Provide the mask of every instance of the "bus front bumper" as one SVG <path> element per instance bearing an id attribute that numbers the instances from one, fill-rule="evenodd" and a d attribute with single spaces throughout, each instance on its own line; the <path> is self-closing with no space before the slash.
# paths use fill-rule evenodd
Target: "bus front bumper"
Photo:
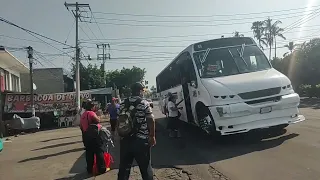
<path id="1" fill-rule="evenodd" d="M 245 103 L 241 103 L 233 104 L 222 106 L 213 106 L 209 107 L 209 109 L 214 118 L 214 122 L 216 127 L 216 130 L 222 134 L 220 135 L 226 135 L 242 133 L 257 129 L 267 128 L 275 126 L 293 124 L 301 122 L 305 120 L 304 116 L 299 114 L 298 106 L 300 101 L 299 95 L 296 93 L 282 96 L 280 101 L 261 104 L 259 105 L 250 105 Z"/>

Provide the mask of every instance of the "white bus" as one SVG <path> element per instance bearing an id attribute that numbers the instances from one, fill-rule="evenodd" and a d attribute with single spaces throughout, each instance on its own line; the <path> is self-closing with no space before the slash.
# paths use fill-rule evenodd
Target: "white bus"
<path id="1" fill-rule="evenodd" d="M 198 126 L 206 132 L 212 134 L 227 135 L 246 132 L 256 129 L 273 127 L 276 129 L 282 129 L 293 123 L 304 121 L 305 117 L 299 114 L 298 106 L 300 102 L 300 97 L 292 88 L 290 80 L 286 76 L 274 69 L 264 54 L 257 45 L 252 38 L 244 37 L 233 37 L 217 39 L 196 43 L 189 46 L 185 49 L 164 69 L 160 73 L 156 78 L 157 84 L 157 89 L 160 96 L 160 107 L 163 108 L 163 99 L 170 92 L 177 97 L 177 102 L 181 102 L 177 107 L 182 107 L 180 119 L 181 120 Z"/>

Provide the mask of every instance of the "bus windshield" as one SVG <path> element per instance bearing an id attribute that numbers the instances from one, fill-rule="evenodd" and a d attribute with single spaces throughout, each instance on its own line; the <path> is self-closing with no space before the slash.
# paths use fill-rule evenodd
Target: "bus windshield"
<path id="1" fill-rule="evenodd" d="M 239 74 L 252 72 L 264 70 L 272 68 L 268 60 L 260 49 L 256 46 L 249 46 L 241 45 L 243 46 L 230 47 L 215 49 L 207 49 L 206 51 L 196 52 L 193 54 L 195 62 L 197 66 L 198 71 L 201 78 L 209 78 L 226 76 Z"/>

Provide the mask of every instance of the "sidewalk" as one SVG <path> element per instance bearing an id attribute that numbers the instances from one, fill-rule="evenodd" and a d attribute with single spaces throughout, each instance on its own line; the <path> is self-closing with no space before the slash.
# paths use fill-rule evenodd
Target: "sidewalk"
<path id="1" fill-rule="evenodd" d="M 118 166 L 119 162 L 119 143 L 116 138 L 115 147 L 110 151 L 114 159 L 114 163 L 111 168 L 112 170 L 102 175 L 95 177 L 89 177 L 86 172 L 85 163 L 85 156 L 82 142 L 81 133 L 77 126 L 72 128 L 66 128 L 44 131 L 32 134 L 22 135 L 13 138 L 4 144 L 4 149 L 0 154 L 0 178 L 13 180 L 17 179 L 34 180 L 50 179 L 55 180 L 64 180 L 71 179 L 75 180 L 90 179 L 108 179 L 113 180 L 117 179 Z M 167 133 L 164 128 L 167 121 L 161 118 L 156 120 L 157 124 L 156 130 L 157 144 L 152 150 L 152 164 L 154 171 L 155 179 L 163 180 L 172 179 L 170 180 L 205 179 L 215 179 L 220 176 L 218 172 L 213 175 L 207 172 L 209 167 L 206 161 L 198 158 L 193 150 L 186 147 L 185 141 L 181 140 L 168 138 Z M 130 180 L 137 180 L 141 178 L 139 169 L 135 163 L 131 171 Z M 106 122 L 102 124 L 109 126 L 109 123 Z"/>
<path id="2" fill-rule="evenodd" d="M 47 179 L 54 179 L 58 180 L 67 179 L 116 179 L 119 153 L 119 146 L 118 141 L 115 143 L 116 147 L 111 151 L 115 161 L 111 171 L 98 177 L 89 177 L 86 175 L 85 164 L 85 159 L 80 130 L 76 127 L 72 128 L 63 128 L 61 129 L 44 131 L 32 134 L 21 135 L 17 137 L 12 137 L 11 141 L 5 142 L 4 149 L 0 154 L 0 177 L 6 179 L 14 180 L 15 179 L 34 180 L 46 178 Z M 138 167 L 133 167 L 131 176 L 131 180 L 140 179 L 140 173 Z M 166 152 L 153 150 L 154 159 L 166 157 Z M 157 133 L 158 143 L 165 145 L 165 141 L 160 133 L 161 131 L 161 127 L 157 127 L 158 129 Z M 155 174 L 160 177 L 165 175 L 167 171 L 172 171 L 165 168 L 163 169 L 156 169 Z M 157 150 L 165 148 L 161 145 L 158 145 Z M 163 163 L 164 168 L 168 164 L 170 163 Z M 180 172 L 181 176 L 184 173 Z M 159 168 L 156 164 L 155 167 Z"/>

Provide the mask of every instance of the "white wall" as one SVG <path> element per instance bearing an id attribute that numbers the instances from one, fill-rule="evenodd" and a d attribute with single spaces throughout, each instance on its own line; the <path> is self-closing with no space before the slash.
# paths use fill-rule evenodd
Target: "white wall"
<path id="1" fill-rule="evenodd" d="M 0 58 L 0 68 L 1 68 L 9 72 L 9 79 L 7 79 L 9 87 L 10 88 L 5 90 L 10 90 L 10 91 L 14 90 L 12 89 L 13 85 L 12 87 L 11 73 L 12 74 L 16 76 L 19 77 L 19 81 L 18 88 L 19 92 L 21 92 L 21 87 L 20 76 L 20 72 L 19 72 L 14 68 L 16 67 L 13 67 L 9 65 L 8 65 L 3 61 Z M 3 74 L 4 76 L 4 71 Z M 1 71 L 0 73 L 2 73 Z"/>

